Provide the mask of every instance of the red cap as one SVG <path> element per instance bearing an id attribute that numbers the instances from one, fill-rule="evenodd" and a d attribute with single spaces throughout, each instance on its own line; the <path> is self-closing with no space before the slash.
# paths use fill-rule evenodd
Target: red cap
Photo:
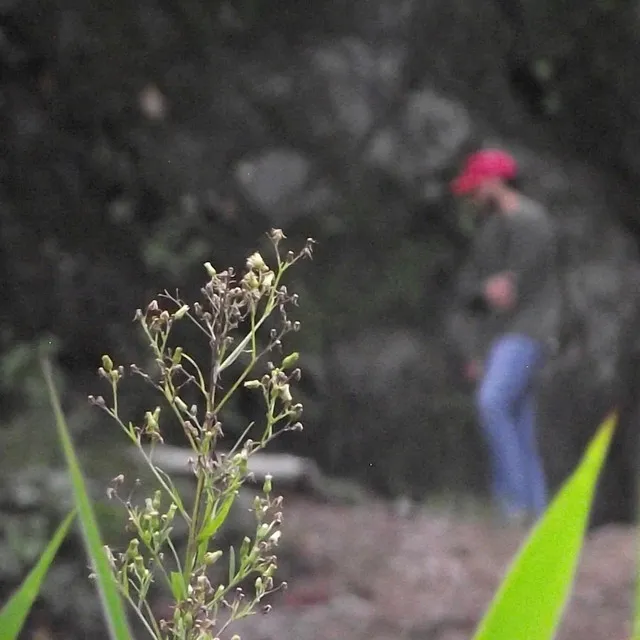
<path id="1" fill-rule="evenodd" d="M 480 186 L 485 180 L 497 178 L 508 180 L 514 178 L 517 174 L 517 164 L 514 158 L 509 154 L 500 150 L 486 149 L 472 154 L 467 158 L 463 170 L 451 184 L 451 190 L 456 195 L 463 195 L 468 194 Z"/>

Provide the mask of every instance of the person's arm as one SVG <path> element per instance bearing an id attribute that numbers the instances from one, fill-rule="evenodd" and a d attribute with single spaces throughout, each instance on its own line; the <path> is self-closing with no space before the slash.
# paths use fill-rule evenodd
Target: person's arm
<path id="1" fill-rule="evenodd" d="M 457 302 L 460 307 L 473 311 L 482 311 L 486 310 L 486 302 L 484 296 L 484 284 L 479 274 L 479 270 L 476 264 L 472 260 L 464 266 L 460 274 L 457 289 Z"/>
<path id="2" fill-rule="evenodd" d="M 491 220 L 486 222 L 475 240 L 471 253 L 467 261 L 460 271 L 456 288 L 456 300 L 459 307 L 476 312 L 482 312 L 488 309 L 485 293 L 485 285 L 487 276 L 491 273 L 499 248 L 496 239 L 496 226 Z"/>
<path id="3" fill-rule="evenodd" d="M 544 284 L 550 271 L 554 270 L 554 264 L 553 260 L 556 240 L 552 220 L 542 213 L 539 218 L 525 218 L 521 220 L 515 219 L 505 263 L 505 270 L 511 277 L 516 298 L 524 297 Z"/>

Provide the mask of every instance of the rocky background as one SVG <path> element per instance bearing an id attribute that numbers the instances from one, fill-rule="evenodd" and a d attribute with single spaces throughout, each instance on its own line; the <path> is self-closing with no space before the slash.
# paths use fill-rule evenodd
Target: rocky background
<path id="1" fill-rule="evenodd" d="M 482 144 L 497 144 L 512 150 L 522 167 L 524 190 L 549 206 L 563 229 L 562 269 L 573 314 L 570 344 L 546 369 L 543 382 L 541 443 L 554 488 L 566 477 L 601 418 L 617 403 L 623 415 L 594 515 L 594 524 L 629 519 L 633 512 L 636 450 L 637 325 L 640 170 L 640 81 L 635 64 L 640 52 L 640 8 L 636 1 L 466 0 L 317 0 L 311 2 L 239 0 L 54 0 L 0 0 L 0 255 L 3 301 L 0 311 L 0 401 L 2 405 L 3 475 L 8 492 L 18 484 L 17 468 L 56 469 L 55 440 L 37 363 L 41 347 L 55 355 L 66 407 L 90 469 L 95 468 L 91 451 L 118 446 L 83 400 L 100 385 L 94 374 L 102 352 L 130 362 L 141 346 L 130 321 L 135 310 L 161 289 L 193 290 L 200 282 L 204 260 L 223 266 L 239 264 L 271 226 L 282 227 L 294 244 L 311 235 L 319 242 L 314 262 L 299 270 L 291 286 L 300 296 L 306 433 L 281 442 L 288 450 L 315 458 L 325 473 L 355 480 L 381 496 L 422 501 L 431 496 L 485 493 L 484 455 L 469 400 L 472 390 L 460 374 L 471 326 L 450 307 L 452 286 L 468 245 L 469 231 L 446 189 L 464 153 Z M 242 425 L 253 408 L 240 396 L 228 420 L 231 430 Z"/>

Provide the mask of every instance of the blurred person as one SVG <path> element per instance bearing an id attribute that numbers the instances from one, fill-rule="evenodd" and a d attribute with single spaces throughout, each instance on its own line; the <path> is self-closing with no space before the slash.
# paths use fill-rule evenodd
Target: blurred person
<path id="1" fill-rule="evenodd" d="M 452 193 L 472 207 L 479 219 L 469 260 L 462 271 L 457 288 L 457 303 L 476 318 L 484 343 L 480 357 L 467 365 L 467 376 L 477 383 L 476 407 L 483 436 L 489 447 L 493 494 L 501 511 L 510 522 L 541 515 L 547 504 L 547 486 L 537 441 L 536 383 L 546 359 L 556 344 L 560 312 L 560 293 L 557 281 L 555 224 L 543 206 L 521 193 L 516 186 L 518 167 L 512 155 L 496 149 L 484 149 L 470 155 L 451 186 Z"/>

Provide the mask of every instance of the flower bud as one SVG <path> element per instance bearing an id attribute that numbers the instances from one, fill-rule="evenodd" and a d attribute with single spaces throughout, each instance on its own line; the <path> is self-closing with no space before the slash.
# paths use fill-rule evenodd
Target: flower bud
<path id="1" fill-rule="evenodd" d="M 290 391 L 290 385 L 288 384 L 283 384 L 280 390 L 280 396 L 283 402 L 287 404 L 292 402 L 293 398 Z"/>
<path id="2" fill-rule="evenodd" d="M 274 228 L 273 230 L 272 228 L 269 234 L 271 239 L 276 245 L 284 239 L 286 238 L 286 237 L 282 230 Z"/>
<path id="3" fill-rule="evenodd" d="M 178 396 L 176 396 L 174 400 L 174 402 L 177 408 L 184 413 L 189 413 L 189 410 L 185 402 Z"/>
<path id="4" fill-rule="evenodd" d="M 103 397 L 102 396 L 98 396 L 97 398 L 93 396 L 89 396 L 88 398 L 90 403 L 101 408 L 105 408 L 106 407 L 106 403 Z"/>
<path id="5" fill-rule="evenodd" d="M 248 389 L 256 389 L 261 387 L 262 385 L 260 381 L 258 380 L 248 380 L 250 381 L 245 381 L 243 386 Z"/>
<path id="6" fill-rule="evenodd" d="M 133 538 L 129 543 L 128 549 L 127 550 L 127 554 L 129 557 L 133 557 L 137 555 L 138 553 L 139 544 L 139 540 L 137 538 Z"/>
<path id="7" fill-rule="evenodd" d="M 259 285 L 259 281 L 258 278 L 254 272 L 249 272 L 244 276 L 243 280 L 246 285 L 248 289 L 253 290 L 258 289 Z"/>
<path id="8" fill-rule="evenodd" d="M 107 373 L 110 373 L 113 369 L 113 363 L 111 359 L 108 355 L 103 355 L 101 361 L 102 361 L 102 365 L 104 369 Z"/>
<path id="9" fill-rule="evenodd" d="M 153 432 L 157 431 L 159 427 L 158 422 L 154 414 L 148 411 L 145 414 L 145 429 L 149 432 Z"/>
<path id="10" fill-rule="evenodd" d="M 199 575 L 196 580 L 198 588 L 204 591 L 208 591 L 211 587 L 210 583 L 208 579 L 205 575 Z"/>
<path id="11" fill-rule="evenodd" d="M 268 288 L 272 286 L 275 279 L 275 274 L 272 272 L 274 271 L 270 271 L 266 273 L 262 279 L 262 285 L 266 288 Z"/>
<path id="12" fill-rule="evenodd" d="M 190 309 L 189 305 L 184 305 L 182 306 L 173 314 L 174 320 L 179 320 L 183 318 L 189 310 Z"/>
<path id="13" fill-rule="evenodd" d="M 215 270 L 210 262 L 205 262 L 204 265 L 206 271 L 210 278 L 211 278 L 215 277 L 217 272 Z"/>
<path id="14" fill-rule="evenodd" d="M 289 355 L 283 359 L 281 367 L 284 370 L 294 365 L 298 361 L 299 357 L 299 352 L 294 352 Z"/>
<path id="15" fill-rule="evenodd" d="M 209 552 L 205 554 L 204 559 L 205 564 L 209 565 L 213 565 L 218 560 L 222 557 L 223 553 L 221 550 L 218 550 L 214 552 Z"/>
<path id="16" fill-rule="evenodd" d="M 169 508 L 166 515 L 166 519 L 167 523 L 172 522 L 178 509 L 177 504 L 173 503 L 172 503 Z"/>
<path id="17" fill-rule="evenodd" d="M 281 531 L 276 531 L 270 536 L 269 541 L 273 545 L 277 546 L 282 534 Z"/>

